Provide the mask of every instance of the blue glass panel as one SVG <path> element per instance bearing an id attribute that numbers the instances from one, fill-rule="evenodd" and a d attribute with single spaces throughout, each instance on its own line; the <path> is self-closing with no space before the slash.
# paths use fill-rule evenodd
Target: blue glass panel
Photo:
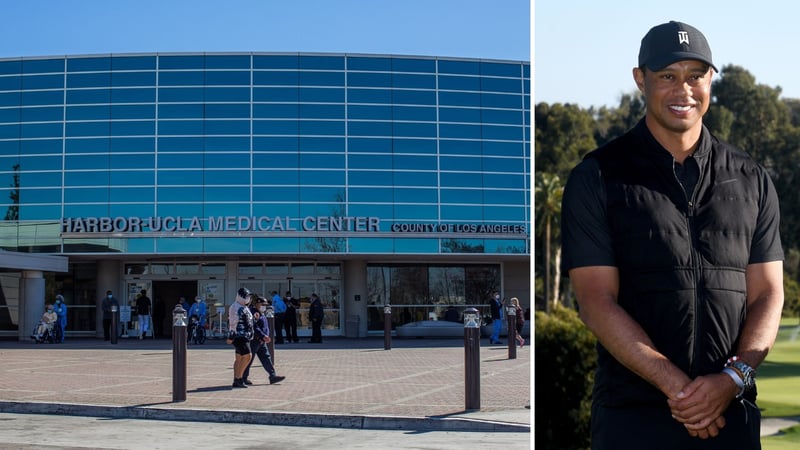
<path id="1" fill-rule="evenodd" d="M 159 170 L 157 174 L 157 181 L 160 186 L 185 185 L 198 185 L 202 184 L 204 175 L 202 170 Z"/>
<path id="2" fill-rule="evenodd" d="M 133 152 L 142 153 L 153 152 L 155 149 L 155 139 L 152 137 L 128 137 L 124 138 L 112 138 L 110 141 L 110 150 L 112 153 L 123 152 Z"/>
<path id="3" fill-rule="evenodd" d="M 67 106 L 66 111 L 66 116 L 67 120 L 106 120 L 110 118 L 110 105 L 103 105 L 101 106 Z"/>
<path id="4" fill-rule="evenodd" d="M 435 123 L 395 122 L 393 126 L 393 135 L 399 137 L 428 137 L 435 138 L 437 135 L 437 128 Z"/>
<path id="5" fill-rule="evenodd" d="M 160 119 L 181 118 L 204 118 L 204 104 L 200 103 L 186 104 L 168 104 L 160 103 L 158 106 L 158 115 Z"/>
<path id="6" fill-rule="evenodd" d="M 345 98 L 345 92 L 343 88 L 306 88 L 302 87 L 298 89 L 298 101 L 305 102 L 324 102 L 343 103 Z"/>
<path id="7" fill-rule="evenodd" d="M 516 110 L 494 109 L 487 109 L 489 108 L 481 110 L 481 116 L 484 123 L 510 124 L 515 125 L 519 125 L 523 118 L 523 116 L 520 111 Z"/>
<path id="8" fill-rule="evenodd" d="M 62 89 L 64 86 L 64 76 L 60 74 L 54 75 L 46 75 L 26 76 L 22 78 L 22 89 L 32 90 L 37 89 Z"/>
<path id="9" fill-rule="evenodd" d="M 514 108 L 518 109 L 522 108 L 522 96 L 518 95 L 483 93 L 485 94 L 481 94 L 481 103 L 484 108 Z"/>
<path id="10" fill-rule="evenodd" d="M 204 252 L 203 239 L 171 238 L 162 237 L 156 240 L 156 252 L 164 254 L 175 253 L 200 253 Z"/>
<path id="11" fill-rule="evenodd" d="M 24 138 L 60 137 L 63 135 L 62 123 L 23 123 L 21 126 L 21 137 Z"/>
<path id="12" fill-rule="evenodd" d="M 112 89 L 111 94 L 112 102 L 117 103 L 151 103 L 155 101 L 156 95 L 156 88 L 126 88 L 124 89 Z"/>
<path id="13" fill-rule="evenodd" d="M 155 105 L 111 105 L 111 119 L 151 119 L 155 118 Z"/>
<path id="14" fill-rule="evenodd" d="M 36 139 L 34 140 L 21 140 L 19 149 L 21 154 L 28 155 L 52 153 L 56 153 L 60 154 L 62 151 L 62 139 Z"/>
<path id="15" fill-rule="evenodd" d="M 290 187 L 298 184 L 298 171 L 294 169 L 292 170 L 255 170 L 253 175 L 254 183 L 277 186 L 281 185 Z"/>
<path id="16" fill-rule="evenodd" d="M 206 153 L 204 157 L 205 167 L 222 168 L 250 168 L 250 153 L 234 153 L 228 152 L 226 153 Z"/>
<path id="17" fill-rule="evenodd" d="M 439 77 L 439 89 L 444 90 L 478 91 L 481 91 L 481 78 L 477 77 L 463 76 L 449 76 L 443 75 Z"/>
<path id="18" fill-rule="evenodd" d="M 274 104 L 253 104 L 253 118 L 297 118 L 299 109 L 298 104 L 294 103 L 278 103 Z"/>
<path id="19" fill-rule="evenodd" d="M 358 238 L 349 238 L 348 241 L 349 251 L 353 253 L 366 253 L 370 254 L 381 253 L 393 253 L 394 249 L 394 240 L 390 239 Z"/>
<path id="20" fill-rule="evenodd" d="M 437 170 L 437 160 L 435 156 L 407 155 L 399 155 L 395 154 L 393 162 L 393 168 L 396 170 Z"/>
<path id="21" fill-rule="evenodd" d="M 72 73 L 67 73 L 67 88 L 73 88 L 100 87 L 107 87 L 111 85 L 111 72 L 104 72 L 102 73 L 80 73 L 76 74 Z M 63 86 L 63 76 L 61 82 Z"/>
<path id="22" fill-rule="evenodd" d="M 110 156 L 110 167 L 113 169 L 148 169 L 154 167 L 155 157 L 153 154 L 126 154 L 112 153 Z M 144 181 L 141 177 L 141 173 L 137 172 L 131 172 L 131 175 L 135 176 L 139 184 L 144 183 Z M 152 176 L 150 178 L 152 181 Z"/>
<path id="23" fill-rule="evenodd" d="M 253 74 L 253 84 L 257 86 L 298 86 L 299 73 L 295 71 L 255 71 Z"/>
<path id="24" fill-rule="evenodd" d="M 245 202 L 237 203 L 230 202 L 218 204 L 206 204 L 204 210 L 206 216 L 248 216 L 250 209 L 249 198 L 244 198 Z"/>
<path id="25" fill-rule="evenodd" d="M 483 184 L 488 187 L 503 188 L 508 188 L 523 189 L 527 178 L 525 175 L 519 174 L 520 175 L 512 174 L 493 174 L 485 173 L 483 176 Z"/>
<path id="26" fill-rule="evenodd" d="M 242 54 L 240 55 L 205 55 L 205 69 L 250 69 L 250 55 L 246 54 Z"/>
<path id="27" fill-rule="evenodd" d="M 109 173 L 105 170 L 100 170 L 96 171 L 66 171 L 64 174 L 64 182 L 65 186 L 90 186 L 107 187 L 109 180 Z"/>
<path id="28" fill-rule="evenodd" d="M 369 187 L 367 188 L 350 188 L 348 191 L 348 199 L 350 203 L 371 202 L 393 203 L 394 201 L 393 192 L 391 188 L 383 188 Z"/>
<path id="29" fill-rule="evenodd" d="M 301 69 L 325 69 L 344 70 L 344 56 L 310 56 L 300 55 L 298 58 L 298 67 Z"/>
<path id="30" fill-rule="evenodd" d="M 442 139 L 439 143 L 440 153 L 443 154 L 482 155 L 482 147 L 480 141 L 462 140 L 452 140 Z"/>
<path id="31" fill-rule="evenodd" d="M 19 60 L 14 60 L 0 61 L 0 75 L 7 74 L 17 74 L 21 73 L 22 67 L 22 61 L 18 59 Z"/>
<path id="32" fill-rule="evenodd" d="M 481 123 L 481 114 L 486 111 L 476 108 L 456 108 L 442 107 L 439 111 L 439 120 L 442 122 L 456 122 L 477 123 Z"/>
<path id="33" fill-rule="evenodd" d="M 436 105 L 436 91 L 405 90 L 395 89 L 392 93 L 394 103 L 399 104 L 431 105 Z"/>
<path id="34" fill-rule="evenodd" d="M 253 65 L 254 69 L 298 69 L 298 55 L 253 55 Z"/>
<path id="35" fill-rule="evenodd" d="M 307 154 L 301 153 L 299 167 L 304 169 L 315 168 L 338 168 L 344 171 L 345 159 L 344 154 Z"/>
<path id="36" fill-rule="evenodd" d="M 526 214 L 527 210 L 524 206 L 484 206 L 484 216 L 488 219 L 490 219 L 496 222 L 499 221 L 510 222 L 515 221 L 519 223 L 524 223 L 529 215 Z"/>
<path id="37" fill-rule="evenodd" d="M 112 70 L 139 70 L 156 69 L 156 56 L 112 56 L 111 64 Z"/>
<path id="38" fill-rule="evenodd" d="M 298 140 L 298 148 L 300 152 L 309 151 L 332 152 L 344 152 L 345 146 L 345 138 L 313 137 L 300 137 Z"/>
<path id="39" fill-rule="evenodd" d="M 159 120 L 158 125 L 159 135 L 202 135 L 204 131 L 204 125 L 203 121 L 197 120 Z"/>
<path id="40" fill-rule="evenodd" d="M 432 107 L 395 106 L 392 108 L 393 120 L 426 121 L 436 121 L 436 109 Z"/>
<path id="41" fill-rule="evenodd" d="M 109 149 L 109 142 L 108 138 L 90 139 L 71 139 L 67 138 L 65 144 L 65 149 L 66 153 L 106 153 Z"/>
<path id="42" fill-rule="evenodd" d="M 62 172 L 52 172 L 32 173 L 20 172 L 20 186 L 31 187 L 46 187 L 61 186 Z"/>
<path id="43" fill-rule="evenodd" d="M 64 204 L 64 217 L 103 217 L 108 216 L 108 204 L 93 205 L 75 204 Z M 86 241 L 85 239 L 81 239 L 79 244 L 85 245 Z M 97 241 L 106 241 L 104 240 L 91 240 L 92 242 Z M 65 245 L 67 242 L 65 239 Z"/>
<path id="44" fill-rule="evenodd" d="M 21 92 L 12 92 L 10 93 L 0 93 L 0 106 L 19 106 L 20 104 Z M 30 103 L 26 103 L 26 105 L 30 105 Z"/>
<path id="45" fill-rule="evenodd" d="M 167 216 L 187 218 L 194 217 L 203 217 L 203 207 L 202 203 L 192 203 L 182 204 L 171 203 L 171 204 L 158 206 L 158 209 L 162 216 Z M 201 219 L 204 225 L 208 222 Z M 172 190 L 177 190 L 180 188 L 169 188 Z M 200 190 L 195 188 L 195 192 Z M 153 207 L 151 204 L 151 210 Z"/>
<path id="46" fill-rule="evenodd" d="M 41 170 L 61 170 L 62 166 L 61 155 L 50 156 L 38 155 L 21 155 L 19 159 L 19 163 L 22 170 L 27 172 Z"/>
<path id="47" fill-rule="evenodd" d="M 250 86 L 250 71 L 207 71 L 205 74 L 205 84 L 208 86 L 214 85 L 229 86 L 233 85 L 236 86 Z"/>
<path id="48" fill-rule="evenodd" d="M 432 75 L 401 74 L 396 73 L 392 75 L 392 86 L 396 88 L 432 89 L 436 89 L 436 78 Z"/>
<path id="49" fill-rule="evenodd" d="M 243 103 L 241 104 L 205 104 L 205 117 L 210 118 L 250 118 L 250 105 Z"/>
<path id="50" fill-rule="evenodd" d="M 191 88 L 159 88 L 158 90 L 159 102 L 202 102 L 204 98 L 204 89 L 201 87 L 195 87 Z"/>
<path id="51" fill-rule="evenodd" d="M 209 135 L 250 135 L 250 120 L 215 120 L 207 119 L 205 122 L 205 133 Z"/>
<path id="52" fill-rule="evenodd" d="M 20 125 L 16 124 L 11 125 L 0 125 L 0 139 L 15 139 L 19 138 L 20 134 Z"/>
<path id="53" fill-rule="evenodd" d="M 147 120 L 145 121 L 117 121 L 111 122 L 111 136 L 140 136 L 155 135 L 155 122 Z"/>
<path id="54" fill-rule="evenodd" d="M 444 188 L 440 190 L 440 201 L 442 204 L 449 203 L 470 203 L 479 204 L 483 203 L 483 191 L 476 189 L 456 189 Z"/>
<path id="55" fill-rule="evenodd" d="M 250 102 L 250 87 L 207 87 L 205 90 L 205 101 L 210 102 Z"/>
<path id="56" fill-rule="evenodd" d="M 372 152 L 391 153 L 393 150 L 391 139 L 381 138 L 349 138 L 348 143 L 348 148 L 349 152 Z"/>
<path id="57" fill-rule="evenodd" d="M 392 87 L 392 77 L 390 73 L 366 73 L 350 72 L 347 80 L 348 86 L 355 87 Z"/>
<path id="58" fill-rule="evenodd" d="M 22 91 L 21 96 L 21 104 L 28 106 L 43 105 L 63 105 L 64 101 L 64 93 L 60 89 L 55 91 Z M 15 97 L 19 99 L 18 94 L 13 93 L 8 97 Z M 5 103 L 8 105 L 16 105 L 20 103 Z"/>
<path id="59" fill-rule="evenodd" d="M 205 66 L 205 59 L 203 55 L 178 55 L 170 56 L 160 55 L 158 64 L 160 69 L 203 69 Z"/>
<path id="60" fill-rule="evenodd" d="M 250 187 L 226 187 L 222 188 L 218 187 L 206 187 L 204 190 L 204 202 L 225 202 L 234 201 L 249 200 L 250 196 Z"/>
<path id="61" fill-rule="evenodd" d="M 524 140 L 523 128 L 516 126 L 505 126 L 483 125 L 482 130 L 482 138 L 489 140 Z"/>
<path id="62" fill-rule="evenodd" d="M 392 59 L 392 69 L 397 72 L 416 72 L 433 73 L 436 69 L 436 59 L 417 59 L 396 57 Z"/>
<path id="63" fill-rule="evenodd" d="M 248 168 L 244 170 L 213 170 L 207 169 L 204 171 L 203 180 L 206 185 L 244 185 L 249 187 L 251 176 L 248 165 Z M 249 199 L 249 194 L 241 197 L 241 193 L 246 191 L 237 190 L 237 195 L 235 198 L 231 198 L 232 201 L 245 201 Z"/>
<path id="64" fill-rule="evenodd" d="M 257 153 L 253 155 L 253 164 L 254 168 L 263 168 L 286 169 L 297 168 L 298 166 L 299 157 L 297 153 Z M 261 183 L 272 184 L 268 171 L 264 177 L 256 177 L 256 183 Z"/>
<path id="65" fill-rule="evenodd" d="M 300 238 L 252 238 L 253 253 L 300 253 Z"/>
<path id="66" fill-rule="evenodd" d="M 20 141 L 15 139 L 16 140 L 4 141 L 0 141 L 0 156 L 17 156 L 20 151 Z M 0 157 L 0 165 L 4 164 L 5 159 Z M 29 142 L 34 142 L 33 140 Z"/>
<path id="67" fill-rule="evenodd" d="M 257 88 L 253 88 L 253 102 L 297 102 L 298 90 L 296 87 L 288 88 Z"/>
<path id="68" fill-rule="evenodd" d="M 300 215 L 299 211 L 299 207 L 297 203 L 279 203 L 261 203 L 253 205 L 253 215 L 257 216 L 286 217 L 297 217 Z M 295 227 L 296 221 L 290 221 L 291 225 Z M 283 224 L 287 223 L 284 218 Z"/>
<path id="69" fill-rule="evenodd" d="M 108 71 L 111 67 L 111 58 L 107 57 L 76 57 L 74 58 L 67 58 L 67 68 L 68 72 L 104 71 Z"/>
<path id="70" fill-rule="evenodd" d="M 394 172 L 394 183 L 398 186 L 437 186 L 437 176 L 435 172 Z"/>
<path id="71" fill-rule="evenodd" d="M 184 153 L 172 154 L 159 153 L 157 163 L 159 169 L 190 168 L 204 168 L 204 159 L 203 154 L 198 152 L 189 154 Z M 202 178 L 200 178 L 189 184 L 202 184 Z M 158 181 L 163 182 L 160 177 Z"/>
<path id="72" fill-rule="evenodd" d="M 83 90 L 67 90 L 67 104 L 77 104 L 110 103 L 110 89 L 85 89 Z M 63 93 L 59 91 L 57 92 L 61 98 L 61 103 L 63 103 Z"/>
<path id="73" fill-rule="evenodd" d="M 496 78 L 481 78 L 481 89 L 486 92 L 522 93 L 522 84 L 520 79 Z"/>
<path id="74" fill-rule="evenodd" d="M 253 151 L 297 151 L 298 147 L 298 137 L 253 137 Z"/>
<path id="75" fill-rule="evenodd" d="M 304 202 L 334 202 L 341 201 L 344 197 L 344 193 L 342 188 L 305 187 L 301 187 L 299 191 L 299 201 Z"/>
<path id="76" fill-rule="evenodd" d="M 173 151 L 182 152 L 193 152 L 202 151 L 204 147 L 204 143 L 203 138 L 197 137 L 158 137 L 158 148 L 160 152 L 169 152 Z M 163 130 L 159 132 L 163 135 Z"/>
<path id="77" fill-rule="evenodd" d="M 479 173 L 464 173 L 442 172 L 440 176 L 441 184 L 442 187 L 468 187 L 483 188 L 483 180 Z"/>
<path id="78" fill-rule="evenodd" d="M 25 122 L 52 121 L 61 121 L 63 118 L 63 107 L 35 107 L 33 108 L 21 108 L 21 116 L 20 121 Z"/>
<path id="79" fill-rule="evenodd" d="M 301 104 L 299 107 L 299 117 L 304 118 L 336 119 L 342 119 L 345 117 L 344 110 L 345 112 L 344 105 L 330 104 Z"/>
<path id="80" fill-rule="evenodd" d="M 27 74 L 32 73 L 64 72 L 65 65 L 63 57 L 58 59 L 24 59 L 22 62 L 22 72 Z"/>
<path id="81" fill-rule="evenodd" d="M 110 123 L 104 121 L 100 122 L 66 122 L 66 136 L 70 137 L 93 136 L 108 136 L 110 131 Z"/>
<path id="82" fill-rule="evenodd" d="M 351 136 L 392 136 L 392 122 L 356 121 L 350 121 L 349 124 L 348 134 Z"/>
<path id="83" fill-rule="evenodd" d="M 111 86 L 116 87 L 141 86 L 154 86 L 156 83 L 156 72 L 114 72 L 111 78 Z"/>
<path id="84" fill-rule="evenodd" d="M 348 70 L 381 71 L 392 71 L 392 61 L 390 58 L 380 57 L 354 57 L 352 56 L 347 58 L 347 66 Z"/>
<path id="85" fill-rule="evenodd" d="M 450 138 L 473 139 L 482 139 L 481 125 L 444 124 L 440 124 L 439 130 L 441 138 Z"/>
<path id="86" fill-rule="evenodd" d="M 156 239 L 152 238 L 125 238 L 127 239 L 122 239 L 123 243 L 124 251 L 128 253 L 146 253 L 151 254 L 155 252 L 155 243 Z M 119 209 L 119 206 L 123 207 L 128 205 L 112 205 L 111 209 L 115 211 Z M 119 216 L 120 212 L 111 212 L 111 216 Z M 152 215 L 152 214 L 139 214 L 140 217 L 148 217 Z M 135 207 L 136 205 L 131 205 Z"/>
<path id="87" fill-rule="evenodd" d="M 92 169 L 107 169 L 109 166 L 109 155 L 105 154 L 99 155 L 91 155 L 71 156 L 67 156 L 64 161 L 64 166 L 65 170 Z"/>
<path id="88" fill-rule="evenodd" d="M 486 253 L 496 253 L 500 254 L 519 253 L 527 253 L 525 240 L 505 240 L 485 239 L 485 245 Z"/>
<path id="89" fill-rule="evenodd" d="M 480 66 L 478 61 L 463 61 L 439 59 L 438 64 L 438 71 L 441 73 L 465 74 L 480 75 Z"/>
<path id="90" fill-rule="evenodd" d="M 269 135 L 298 135 L 298 122 L 295 120 L 253 120 L 253 134 L 260 135 L 268 134 Z"/>
<path id="91" fill-rule="evenodd" d="M 483 208 L 476 205 L 441 205 L 440 209 L 441 211 L 441 221 L 483 221 Z"/>
<path id="92" fill-rule="evenodd" d="M 384 120 L 392 120 L 392 108 L 389 106 L 356 105 L 355 105 L 348 105 L 348 119 L 361 119 Z"/>
<path id="93" fill-rule="evenodd" d="M 347 88 L 348 102 L 352 104 L 357 103 L 388 104 L 392 104 L 392 91 L 387 89 L 369 89 Z"/>
<path id="94" fill-rule="evenodd" d="M 440 106 L 464 106 L 481 107 L 481 95 L 478 93 L 456 92 L 439 91 L 439 102 Z"/>
<path id="95" fill-rule="evenodd" d="M 286 202 L 295 202 L 299 201 L 299 189 L 295 186 L 272 186 L 268 187 L 253 187 L 253 201 L 271 201 L 277 199 Z"/>
<path id="96" fill-rule="evenodd" d="M 461 157 L 441 156 L 440 161 L 440 170 L 447 171 L 469 171 L 480 172 L 482 169 L 482 158 L 474 157 Z"/>
<path id="97" fill-rule="evenodd" d="M 379 217 L 383 220 L 392 220 L 393 216 L 393 205 L 368 204 L 349 205 L 348 213 L 350 216 Z"/>
<path id="98" fill-rule="evenodd" d="M 205 84 L 205 72 L 201 71 L 176 71 L 178 72 L 161 71 L 158 77 L 158 82 L 159 86 L 200 86 Z"/>
<path id="99" fill-rule="evenodd" d="M 364 155 L 352 154 L 348 156 L 348 170 L 359 169 L 382 169 L 391 170 L 393 167 L 393 157 L 390 155 Z"/>
<path id="100" fill-rule="evenodd" d="M 124 202 L 128 203 L 139 202 L 151 202 L 155 201 L 155 190 L 151 187 L 145 187 L 127 186 L 123 188 L 110 188 L 109 199 L 112 202 Z M 126 214 L 130 215 L 130 211 Z"/>
<path id="101" fill-rule="evenodd" d="M 0 76 L 0 91 L 11 90 L 19 90 L 21 87 L 21 76 Z"/>
<path id="102" fill-rule="evenodd" d="M 437 153 L 437 140 L 433 139 L 393 139 L 394 153 L 420 153 L 433 154 Z"/>
<path id="103" fill-rule="evenodd" d="M 164 182 L 159 179 L 160 184 L 163 185 L 157 188 L 157 196 L 162 208 L 171 210 L 172 205 L 163 205 L 164 202 L 176 202 L 180 204 L 184 204 L 187 202 L 203 202 L 203 191 L 201 187 L 163 187 Z"/>
<path id="104" fill-rule="evenodd" d="M 250 137 L 236 137 L 230 136 L 218 137 L 210 136 L 205 138 L 205 147 L 206 151 L 249 151 L 250 147 Z"/>
<path id="105" fill-rule="evenodd" d="M 109 202 L 109 189 L 106 187 L 102 187 L 98 188 L 64 188 L 64 203 L 88 203 Z"/>
<path id="106" fill-rule="evenodd" d="M 480 62 L 480 73 L 485 76 L 494 76 L 517 77 L 522 76 L 522 65 L 518 63 L 506 63 L 484 62 Z"/>
<path id="107" fill-rule="evenodd" d="M 322 216 L 341 215 L 341 211 L 343 211 L 344 205 L 340 204 L 333 204 L 330 202 L 325 202 L 321 203 L 300 203 L 299 217 L 314 216 Z"/>
<path id="108" fill-rule="evenodd" d="M 302 186 L 325 185 L 345 185 L 345 175 L 343 170 L 300 170 L 298 176 L 298 183 Z"/>
<path id="109" fill-rule="evenodd" d="M 436 204 L 430 205 L 412 205 L 394 204 L 394 219 L 397 220 L 435 220 L 438 216 L 438 207 Z"/>
<path id="110" fill-rule="evenodd" d="M 304 135 L 344 135 L 345 131 L 344 121 L 324 121 L 302 120 L 299 123 L 299 134 Z"/>
<path id="111" fill-rule="evenodd" d="M 487 157 L 482 159 L 483 161 L 483 170 L 486 172 L 497 172 L 520 173 L 524 172 L 525 165 L 522 158 L 497 158 Z"/>
<path id="112" fill-rule="evenodd" d="M 483 191 L 483 200 L 485 204 L 502 204 L 519 206 L 520 205 L 525 205 L 525 195 L 524 191 L 516 190 L 497 190 L 487 189 Z"/>
<path id="113" fill-rule="evenodd" d="M 432 203 L 434 204 L 438 202 L 438 190 L 429 188 L 419 189 L 421 188 L 396 188 L 394 191 L 394 201 L 400 203 Z"/>
<path id="114" fill-rule="evenodd" d="M 325 72 L 305 71 L 299 73 L 299 84 L 305 86 L 345 86 L 345 79 L 344 72 Z"/>
<path id="115" fill-rule="evenodd" d="M 365 170 L 350 170 L 349 175 L 348 182 L 350 186 L 393 186 L 392 177 L 392 173 L 389 171 Z"/>

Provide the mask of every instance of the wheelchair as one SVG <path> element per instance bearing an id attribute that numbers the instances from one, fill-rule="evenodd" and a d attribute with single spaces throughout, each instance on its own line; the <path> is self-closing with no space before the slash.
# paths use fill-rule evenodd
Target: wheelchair
<path id="1" fill-rule="evenodd" d="M 59 327 L 57 322 L 48 323 L 40 322 L 36 325 L 34 334 L 31 336 L 34 340 L 36 344 L 49 343 L 53 344 L 54 343 L 59 342 L 58 329 Z"/>
<path id="2" fill-rule="evenodd" d="M 192 315 L 190 319 L 189 341 L 195 344 L 203 344 L 206 338 L 205 333 L 205 327 L 201 325 L 199 317 L 196 315 Z"/>

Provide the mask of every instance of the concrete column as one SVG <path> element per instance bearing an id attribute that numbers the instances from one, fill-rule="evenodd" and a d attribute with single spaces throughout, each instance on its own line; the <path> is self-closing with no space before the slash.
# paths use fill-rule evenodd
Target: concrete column
<path id="1" fill-rule="evenodd" d="M 96 308 L 96 337 L 103 337 L 102 312 L 102 300 L 105 298 L 107 290 L 111 290 L 114 295 L 121 305 L 125 304 L 127 298 L 124 291 L 125 289 L 121 280 L 121 262 L 116 260 L 104 260 L 98 262 L 97 267 Z"/>
<path id="2" fill-rule="evenodd" d="M 358 336 L 362 337 L 367 336 L 367 285 L 366 262 L 362 260 L 352 260 L 350 261 L 345 261 L 343 268 L 344 275 L 343 284 L 343 304 L 345 316 L 357 315 L 360 319 Z M 357 302 L 356 298 L 361 298 Z"/>
<path id="3" fill-rule="evenodd" d="M 42 271 L 22 271 L 22 288 L 20 298 L 19 333 L 19 340 L 26 341 L 32 340 L 31 336 L 35 330 L 34 328 L 41 318 L 44 311 L 45 299 L 45 282 Z"/>

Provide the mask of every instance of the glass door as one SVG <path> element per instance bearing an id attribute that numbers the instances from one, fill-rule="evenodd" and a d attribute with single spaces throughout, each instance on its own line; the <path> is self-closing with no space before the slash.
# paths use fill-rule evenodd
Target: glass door
<path id="1" fill-rule="evenodd" d="M 324 317 L 322 327 L 322 336 L 341 336 L 341 317 L 340 310 L 341 306 L 340 285 L 340 280 L 327 279 L 317 280 L 304 280 L 292 279 L 291 284 L 291 290 L 293 297 L 299 300 L 300 304 L 298 311 L 298 336 L 307 337 L 311 335 L 311 325 L 308 315 L 311 294 L 315 293 L 320 297 L 324 310 Z"/>
<path id="2" fill-rule="evenodd" d="M 124 300 L 121 300 L 119 307 L 120 309 L 119 316 L 121 337 L 126 338 L 138 338 L 139 334 L 138 314 L 136 308 L 136 302 L 142 290 L 146 290 L 148 296 L 151 296 L 152 286 L 151 281 L 147 280 L 128 281 Z M 149 325 L 147 337 L 152 337 L 153 327 Z M 151 299 L 151 308 L 152 306 L 152 297 Z"/>

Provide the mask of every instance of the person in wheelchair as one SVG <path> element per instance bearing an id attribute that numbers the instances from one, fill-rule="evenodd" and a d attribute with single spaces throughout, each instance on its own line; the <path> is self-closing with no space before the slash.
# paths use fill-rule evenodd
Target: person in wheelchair
<path id="1" fill-rule="evenodd" d="M 207 307 L 201 296 L 195 296 L 195 303 L 190 308 L 188 314 L 190 318 L 188 333 L 189 333 L 189 340 L 197 344 L 202 344 L 205 339 L 205 328 L 207 317 Z"/>
<path id="2" fill-rule="evenodd" d="M 55 313 L 53 305 L 47 304 L 44 312 L 40 320 L 32 337 L 38 344 L 45 341 L 55 342 L 55 326 L 57 319 L 57 314 Z"/>

